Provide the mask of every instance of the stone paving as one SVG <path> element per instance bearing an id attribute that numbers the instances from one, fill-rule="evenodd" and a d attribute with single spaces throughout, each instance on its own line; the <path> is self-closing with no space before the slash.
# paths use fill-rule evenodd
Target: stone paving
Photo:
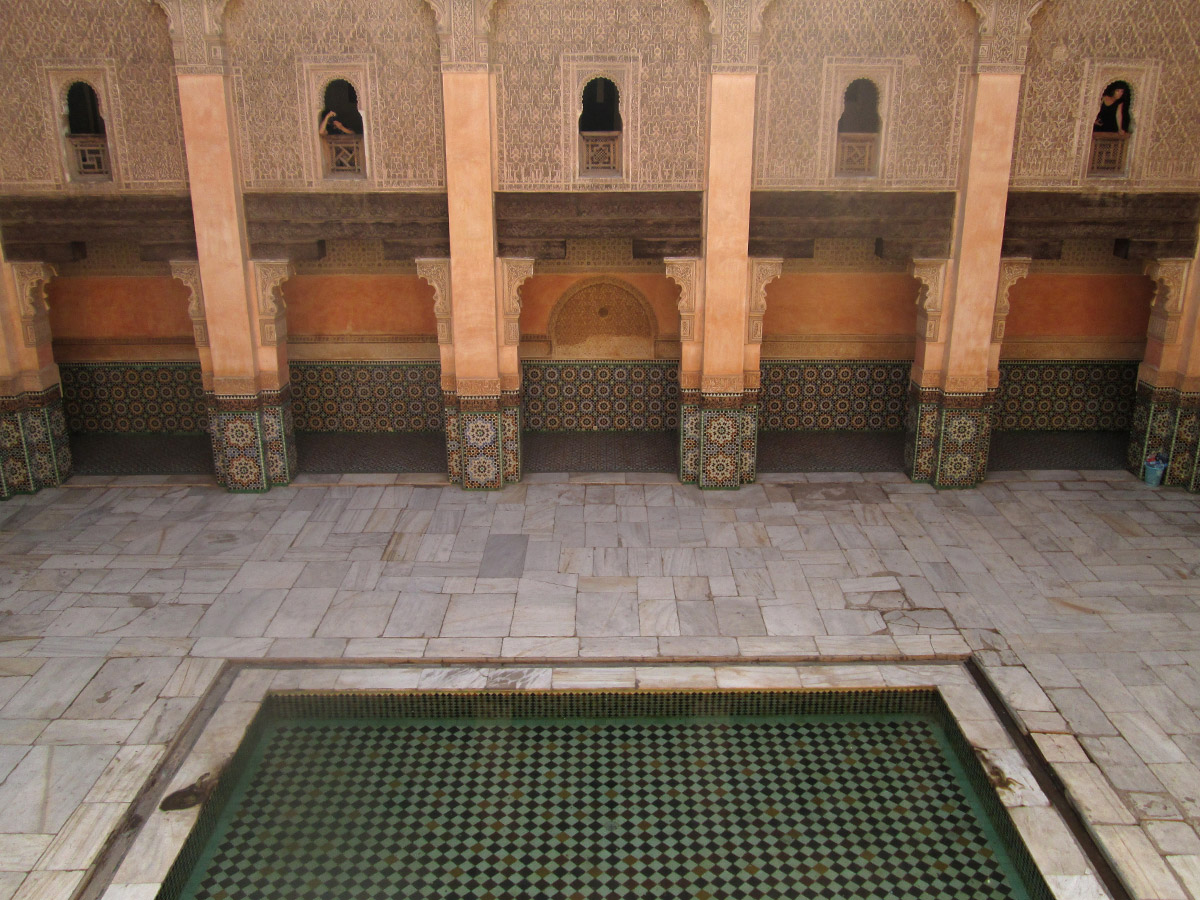
<path id="1" fill-rule="evenodd" d="M 909 661 L 974 655 L 1051 763 L 1136 898 L 1200 898 L 1200 498 L 1174 488 L 1152 489 L 1123 472 L 994 473 L 979 489 L 941 493 L 892 473 L 777 475 L 735 492 L 699 492 L 668 475 L 536 476 L 498 493 L 469 493 L 415 476 L 308 476 L 263 495 L 232 495 L 187 478 L 75 478 L 67 487 L 7 501 L 0 514 L 0 900 L 69 897 L 111 830 L 228 658 L 419 660 L 437 666 L 505 661 L 564 667 L 636 662 L 637 683 L 650 683 L 657 663 Z M 510 683 L 514 669 L 496 669 L 498 683 Z M 121 900 L 146 900 L 153 895 L 121 893 Z"/>

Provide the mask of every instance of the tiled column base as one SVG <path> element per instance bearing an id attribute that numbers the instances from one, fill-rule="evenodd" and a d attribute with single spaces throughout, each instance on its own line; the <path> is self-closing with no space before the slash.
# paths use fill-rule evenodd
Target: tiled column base
<path id="1" fill-rule="evenodd" d="M 971 487 L 983 481 L 986 474 L 991 429 L 992 397 L 991 393 L 971 394 L 947 394 L 937 389 L 923 389 L 913 385 L 910 389 L 909 405 L 906 424 L 905 465 L 911 479 L 943 488 Z"/>
<path id="2" fill-rule="evenodd" d="M 685 397 L 681 403 L 680 458 L 680 482 L 697 484 L 701 489 L 733 489 L 755 480 L 756 467 L 758 406 L 756 394 L 748 399 L 741 394 L 731 395 L 707 395 L 702 398 Z"/>
<path id="3" fill-rule="evenodd" d="M 60 388 L 56 385 L 44 391 L 0 398 L 0 501 L 19 493 L 33 493 L 43 488 L 59 485 L 70 475 L 72 462 Z"/>
<path id="4" fill-rule="evenodd" d="M 286 485 L 292 481 L 298 469 L 294 439 L 290 389 L 243 396 L 212 395 L 208 396 L 210 431 L 213 443 L 214 465 L 218 481 L 232 491 L 261 492 L 277 485 Z"/>
<path id="5" fill-rule="evenodd" d="M 1144 461 L 1149 454 L 1157 452 L 1166 453 L 1169 463 L 1163 479 L 1164 484 L 1182 486 L 1193 492 L 1200 491 L 1200 394 L 1183 393 L 1171 388 L 1156 388 L 1139 381 L 1127 461 L 1128 469 L 1141 477 L 1144 473 Z"/>
<path id="6" fill-rule="evenodd" d="M 521 425 L 519 394 L 501 397 L 458 397 L 446 392 L 445 416 L 449 481 L 470 490 L 498 490 L 521 479 L 520 429 Z"/>

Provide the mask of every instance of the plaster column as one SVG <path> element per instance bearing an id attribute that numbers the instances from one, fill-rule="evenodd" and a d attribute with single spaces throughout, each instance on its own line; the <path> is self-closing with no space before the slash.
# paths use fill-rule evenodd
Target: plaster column
<path id="1" fill-rule="evenodd" d="M 1196 275 L 1199 258 L 1148 260 L 1144 269 L 1155 285 L 1144 360 L 1139 368 L 1136 402 L 1127 461 L 1128 468 L 1139 476 L 1143 474 L 1146 455 L 1155 452 L 1165 452 L 1170 460 L 1163 483 L 1184 486 L 1190 491 L 1200 491 L 1200 279 Z"/>
<path id="2" fill-rule="evenodd" d="M 699 394 L 683 385 L 681 409 L 681 480 L 693 481 L 703 488 L 735 488 L 755 477 L 753 459 L 756 455 L 758 371 L 745 371 L 750 267 L 748 251 L 756 79 L 755 69 L 734 66 L 731 71 L 712 71 L 709 86 L 709 119 L 703 229 L 704 267 L 704 301 Z M 696 461 L 694 477 L 687 462 L 694 454 Z"/>
<path id="3" fill-rule="evenodd" d="M 941 487 L 967 487 L 981 482 L 986 474 L 992 400 L 998 376 L 991 366 L 992 337 L 1004 225 L 1021 81 L 1020 68 L 1015 71 L 983 71 L 974 75 L 973 94 L 964 147 L 951 263 L 946 270 L 947 282 L 936 339 L 919 341 L 911 388 L 906 457 L 911 478 Z M 930 307 L 922 318 L 928 325 Z"/>
<path id="4" fill-rule="evenodd" d="M 234 139 L 228 77 L 221 72 L 178 72 L 178 83 L 196 238 L 205 328 L 212 371 L 205 373 L 216 477 L 231 490 L 261 491 L 290 482 L 296 471 L 284 327 L 280 327 L 282 301 L 276 294 L 281 279 L 273 269 L 267 276 L 250 261 Z"/>
<path id="5" fill-rule="evenodd" d="M 43 263 L 7 263 L 0 247 L 0 501 L 19 493 L 33 493 L 45 487 L 58 485 L 70 475 L 72 465 L 58 370 L 53 358 L 45 290 L 55 271 Z"/>

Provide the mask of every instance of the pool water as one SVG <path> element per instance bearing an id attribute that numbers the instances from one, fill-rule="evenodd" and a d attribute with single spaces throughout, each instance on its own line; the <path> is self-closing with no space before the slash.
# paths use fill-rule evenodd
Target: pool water
<path id="1" fill-rule="evenodd" d="M 264 709 L 159 897 L 188 900 L 422 898 L 1043 898 L 1049 894 L 936 695 L 908 698 L 909 711 L 839 711 L 836 701 L 822 703 L 823 712 L 779 712 L 779 695 L 767 695 L 769 714 L 747 705 L 745 696 L 725 708 L 710 694 L 698 711 L 683 700 L 675 708 L 659 703 L 648 715 L 635 701 L 613 701 L 610 715 L 596 715 L 596 703 L 550 718 L 553 709 L 505 708 L 503 699 L 478 697 L 468 714 L 428 716 L 428 702 L 399 716 L 348 715 L 344 699 L 333 707 L 336 717 Z M 332 711 L 314 698 L 318 712 Z"/>

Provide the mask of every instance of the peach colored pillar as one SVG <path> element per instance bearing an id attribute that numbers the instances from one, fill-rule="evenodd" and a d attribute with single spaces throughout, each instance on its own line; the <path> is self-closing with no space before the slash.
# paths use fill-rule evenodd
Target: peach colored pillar
<path id="1" fill-rule="evenodd" d="M 1003 234 L 1021 80 L 1020 72 L 984 72 L 973 75 L 973 92 L 965 138 L 953 244 L 953 258 L 944 270 L 947 282 L 937 335 L 925 337 L 927 347 L 918 350 L 911 396 L 906 461 L 911 478 L 944 487 L 967 487 L 984 480 L 990 439 L 991 393 L 995 378 L 988 379 Z M 929 284 L 925 322 L 933 311 L 928 301 L 936 302 L 937 286 Z"/>
<path id="2" fill-rule="evenodd" d="M 519 423 L 518 384 L 509 386 L 509 394 L 502 398 L 500 350 L 504 338 L 497 273 L 504 268 L 497 263 L 492 174 L 493 139 L 490 78 L 485 66 L 473 69 L 442 72 L 450 252 L 450 272 L 454 358 L 453 385 L 442 384 L 447 396 L 446 430 L 450 475 L 468 489 L 497 489 L 520 478 Z"/>
<path id="3" fill-rule="evenodd" d="M 178 74 L 178 84 L 211 369 L 209 413 L 217 478 L 232 490 L 259 491 L 290 482 L 296 470 L 284 335 L 286 331 L 278 289 L 284 275 L 276 273 L 280 262 L 267 267 L 250 263 L 241 191 L 241 180 L 233 136 L 229 79 L 221 73 Z"/>
<path id="4" fill-rule="evenodd" d="M 58 370 L 53 358 L 45 290 L 55 271 L 50 266 L 34 262 L 8 263 L 0 250 L 0 500 L 59 484 L 70 474 L 71 462 Z"/>
<path id="5" fill-rule="evenodd" d="M 680 478 L 704 488 L 734 488 L 753 479 L 757 420 L 756 399 L 743 396 L 748 388 L 757 393 L 757 370 L 749 386 L 745 379 L 749 268 L 748 249 L 756 72 L 712 72 L 709 84 L 709 120 L 703 222 L 704 278 L 699 396 L 685 387 L 681 409 L 681 441 Z"/>

